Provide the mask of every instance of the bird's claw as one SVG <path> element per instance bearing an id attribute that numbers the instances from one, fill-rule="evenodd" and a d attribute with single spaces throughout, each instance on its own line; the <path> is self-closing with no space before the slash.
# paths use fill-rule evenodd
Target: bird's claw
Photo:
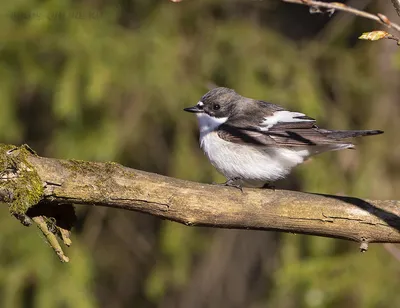
<path id="1" fill-rule="evenodd" d="M 243 187 L 239 184 L 235 183 L 241 178 L 233 178 L 235 179 L 230 179 L 228 180 L 224 183 L 217 183 L 213 182 L 214 185 L 224 186 L 233 187 L 240 190 L 243 194 Z"/>
<path id="2" fill-rule="evenodd" d="M 276 190 L 276 187 L 273 185 L 269 183 L 265 183 L 262 187 L 262 189 L 270 189 L 274 191 Z"/>

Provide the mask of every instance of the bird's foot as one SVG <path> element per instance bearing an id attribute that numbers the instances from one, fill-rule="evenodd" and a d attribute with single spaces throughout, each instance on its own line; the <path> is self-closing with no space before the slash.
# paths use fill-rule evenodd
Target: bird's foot
<path id="1" fill-rule="evenodd" d="M 276 187 L 270 183 L 266 182 L 268 183 L 265 183 L 262 187 L 262 189 L 270 189 L 274 191 L 276 190 Z"/>
<path id="2" fill-rule="evenodd" d="M 224 186 L 233 187 L 239 189 L 243 194 L 243 189 L 241 184 L 240 186 L 240 182 L 241 178 L 232 178 L 234 179 L 229 179 L 224 183 L 212 183 L 215 185 Z"/>

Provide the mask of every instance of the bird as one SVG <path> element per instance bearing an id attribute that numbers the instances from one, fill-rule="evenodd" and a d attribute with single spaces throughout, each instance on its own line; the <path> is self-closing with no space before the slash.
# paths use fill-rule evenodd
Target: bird
<path id="1" fill-rule="evenodd" d="M 354 144 L 350 142 L 348 138 L 382 134 L 382 130 L 331 130 L 319 128 L 316 124 L 316 120 L 300 112 L 290 111 L 278 105 L 264 101 L 241 96 L 232 89 L 224 87 L 216 87 L 205 94 L 195 106 L 184 108 L 184 111 L 197 114 L 200 135 L 199 140 L 200 146 L 211 163 L 227 180 L 223 185 L 236 187 L 242 189 L 242 187 L 260 187 L 271 188 L 273 182 L 286 177 L 294 167 L 302 163 L 310 157 L 324 152 L 355 148 Z"/>

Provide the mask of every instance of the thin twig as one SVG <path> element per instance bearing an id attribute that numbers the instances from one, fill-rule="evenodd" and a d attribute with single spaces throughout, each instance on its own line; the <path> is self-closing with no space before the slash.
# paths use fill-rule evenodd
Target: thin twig
<path id="1" fill-rule="evenodd" d="M 388 39 L 394 40 L 398 43 L 396 44 L 400 46 L 400 39 L 391 35 L 392 36 L 388 36 L 387 39 Z"/>
<path id="2" fill-rule="evenodd" d="M 53 249 L 56 253 L 59 258 L 62 262 L 69 262 L 69 258 L 65 255 L 54 233 L 49 230 L 48 226 L 45 220 L 42 216 L 37 216 L 39 217 L 34 217 L 32 218 L 45 237 L 49 244 Z"/>
<path id="3" fill-rule="evenodd" d="M 400 0 L 391 0 L 394 7 L 399 17 L 400 17 Z"/>
<path id="4" fill-rule="evenodd" d="M 325 2 L 309 0 L 282 0 L 283 2 L 294 3 L 308 6 L 312 8 L 317 9 L 322 8 L 330 10 L 337 10 L 346 12 L 362 17 L 373 20 L 389 28 L 395 29 L 396 31 L 400 32 L 400 25 L 390 21 L 385 15 L 378 13 L 379 14 L 374 14 L 362 11 L 348 6 L 342 3 L 334 2 Z M 398 5 L 400 2 L 400 0 L 392 0 L 393 5 L 395 1 Z M 396 9 L 397 11 L 397 7 L 395 5 Z"/>

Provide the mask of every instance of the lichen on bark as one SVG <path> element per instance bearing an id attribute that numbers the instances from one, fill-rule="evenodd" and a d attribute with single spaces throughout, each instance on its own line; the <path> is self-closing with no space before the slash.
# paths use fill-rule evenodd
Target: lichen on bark
<path id="1" fill-rule="evenodd" d="M 7 190 L 12 196 L 12 198 L 6 202 L 9 206 L 9 210 L 12 215 L 19 216 L 25 216 L 25 214 L 30 207 L 36 204 L 42 199 L 44 188 L 41 180 L 34 167 L 29 162 L 27 159 L 28 155 L 37 155 L 28 146 L 24 145 L 19 147 L 12 145 L 0 145 L 0 188 Z"/>

